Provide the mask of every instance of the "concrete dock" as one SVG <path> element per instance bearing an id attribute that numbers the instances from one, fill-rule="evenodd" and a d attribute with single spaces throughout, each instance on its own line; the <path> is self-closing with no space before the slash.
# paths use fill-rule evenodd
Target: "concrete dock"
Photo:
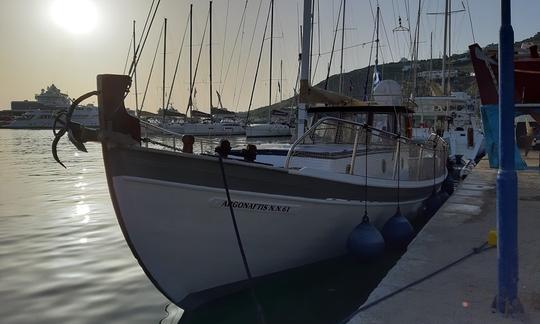
<path id="1" fill-rule="evenodd" d="M 452 267 L 426 280 L 356 314 L 348 323 L 412 323 L 417 324 L 432 323 L 540 323 L 540 175 L 538 151 L 531 151 L 527 162 L 531 169 L 518 172 L 519 248 L 519 272 L 518 295 L 525 311 L 521 316 L 507 317 L 493 311 L 492 303 L 497 292 L 497 250 L 492 248 L 473 255 Z M 490 230 L 496 229 L 496 182 L 497 170 L 489 168 L 487 160 L 482 160 L 479 164 L 418 235 L 409 246 L 407 251 L 370 295 L 364 306 L 368 305 L 393 292 L 459 259 L 486 241 Z"/>

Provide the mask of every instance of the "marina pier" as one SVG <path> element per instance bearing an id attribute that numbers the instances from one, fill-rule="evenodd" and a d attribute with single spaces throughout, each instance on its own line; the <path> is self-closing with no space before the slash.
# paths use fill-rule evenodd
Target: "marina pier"
<path id="1" fill-rule="evenodd" d="M 491 231 L 496 230 L 496 184 L 497 170 L 490 168 L 484 158 L 411 243 L 407 251 L 379 284 L 349 323 L 514 323 L 516 319 L 526 323 L 540 323 L 540 282 L 537 277 L 540 264 L 540 236 L 538 236 L 540 200 L 537 187 L 540 182 L 540 174 L 537 167 L 518 172 L 519 254 L 519 297 L 524 310 L 522 314 L 499 315 L 493 307 L 494 297 L 497 293 L 497 249 L 488 247 L 450 267 L 445 267 L 468 255 L 487 241 Z M 526 161 L 528 165 L 538 166 L 539 158 L 536 151 Z M 414 282 L 418 283 L 384 300 L 388 295 Z M 432 277 L 426 278 L 439 270 L 443 270 Z"/>

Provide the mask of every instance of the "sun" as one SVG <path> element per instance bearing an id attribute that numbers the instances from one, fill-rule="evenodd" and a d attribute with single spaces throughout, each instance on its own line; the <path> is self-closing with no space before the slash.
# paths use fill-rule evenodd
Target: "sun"
<path id="1" fill-rule="evenodd" d="M 95 29 L 97 22 L 97 12 L 95 4 L 90 0 L 55 0 L 51 7 L 51 14 L 55 23 L 67 31 L 76 34 L 83 34 L 88 33 Z"/>

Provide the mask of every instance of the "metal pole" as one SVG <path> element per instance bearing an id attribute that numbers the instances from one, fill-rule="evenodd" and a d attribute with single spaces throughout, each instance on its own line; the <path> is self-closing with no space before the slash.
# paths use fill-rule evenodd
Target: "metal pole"
<path id="1" fill-rule="evenodd" d="M 449 0 L 448 5 L 448 56 L 447 61 L 448 69 L 447 67 L 448 72 L 448 76 L 447 85 L 448 91 L 446 92 L 449 96 L 451 93 L 451 80 L 450 76 L 451 72 L 451 45 L 452 39 L 451 41 L 452 29 L 452 18 L 451 20 L 452 14 L 452 0 Z"/>
<path id="2" fill-rule="evenodd" d="M 415 40 L 413 52 L 414 53 L 413 58 L 413 85 L 412 94 L 411 92 L 413 99 L 416 95 L 417 91 L 417 73 L 418 59 L 419 39 L 419 35 L 421 12 L 421 8 L 422 4 L 420 0 L 418 2 L 418 10 L 416 28 L 415 32 L 415 36 L 414 38 Z"/>
<path id="3" fill-rule="evenodd" d="M 273 51 L 273 32 L 274 26 L 273 28 L 274 20 L 274 0 L 271 0 L 271 22 L 270 35 L 269 64 L 269 95 L 268 116 L 268 122 L 272 121 L 271 120 L 271 115 L 272 95 L 272 73 Z"/>
<path id="4" fill-rule="evenodd" d="M 433 60 L 433 32 L 431 32 L 430 35 L 430 55 L 429 72 L 429 82 L 431 83 L 432 78 Z"/>
<path id="5" fill-rule="evenodd" d="M 349 174 L 352 175 L 354 174 L 355 163 L 356 159 L 357 152 L 359 139 L 359 127 L 357 126 L 355 126 L 355 135 L 353 147 L 352 156 L 352 161 L 351 159 Z M 365 135 L 367 136 L 367 131 Z"/>
<path id="6" fill-rule="evenodd" d="M 522 309 L 517 294 L 518 270 L 517 195 L 517 176 L 515 170 L 514 116 L 514 64 L 513 60 L 514 54 L 514 34 L 511 22 L 511 0 L 501 0 L 501 25 L 499 35 L 499 124 L 500 128 L 499 137 L 500 148 L 499 153 L 500 164 L 497 179 L 497 218 L 498 240 L 498 293 L 496 297 L 496 307 L 499 312 L 506 314 L 520 312 Z"/>
<path id="7" fill-rule="evenodd" d="M 311 23 L 310 43 L 310 53 L 313 53 L 313 44 L 314 24 L 314 14 L 315 10 L 314 8 L 315 0 L 312 0 L 312 4 L 311 2 L 312 7 L 310 15 Z M 310 58 L 309 65 L 309 69 L 310 81 L 311 83 L 312 73 L 312 63 Z M 319 20 L 318 23 L 319 25 Z"/>
<path id="8" fill-rule="evenodd" d="M 345 16 L 346 0 L 343 0 L 343 11 L 342 16 L 343 14 L 342 21 L 341 49 L 340 58 L 340 67 L 339 84 L 339 88 L 338 92 L 342 94 L 343 80 L 343 68 L 344 50 L 344 46 L 345 26 Z"/>
<path id="9" fill-rule="evenodd" d="M 445 11 L 444 16 L 445 14 L 444 23 L 444 40 L 442 64 L 442 78 L 441 76 L 442 82 L 442 87 L 443 95 L 446 95 L 446 81 L 445 77 L 446 65 L 447 46 L 448 42 L 447 40 L 448 32 L 448 19 L 449 11 L 448 13 L 449 1 L 447 0 L 445 2 Z"/>
<path id="10" fill-rule="evenodd" d="M 209 95 L 210 95 L 209 101 L 210 99 L 210 112 L 213 107 L 212 96 L 213 98 L 212 83 L 212 1 L 210 1 L 209 8 L 209 21 L 210 27 L 209 42 L 209 62 L 210 66 L 209 71 L 210 69 L 209 75 L 210 91 Z"/>
<path id="11" fill-rule="evenodd" d="M 282 80 L 283 82 L 282 74 L 283 60 L 280 60 L 280 104 L 283 101 L 282 96 L 283 87 L 283 83 Z"/>
<path id="12" fill-rule="evenodd" d="M 376 45 L 375 64 L 376 71 L 374 72 L 378 73 L 378 65 L 379 47 L 379 25 L 380 9 L 379 5 L 377 5 L 376 16 L 376 41 L 375 39 Z"/>
<path id="13" fill-rule="evenodd" d="M 167 25 L 167 18 L 164 18 L 164 34 L 163 61 L 163 66 L 162 87 L 162 100 L 163 118 L 165 122 L 166 111 L 165 102 L 165 96 L 166 88 L 165 90 L 166 74 L 166 45 Z"/>
<path id="14" fill-rule="evenodd" d="M 138 94 L 137 91 L 137 81 L 136 62 L 136 22 L 137 21 L 133 20 L 133 53 L 134 51 L 133 60 L 134 64 L 133 65 L 134 70 L 133 73 L 134 78 L 135 96 L 135 100 L 137 116 L 139 116 Z"/>
<path id="15" fill-rule="evenodd" d="M 193 98 L 192 97 L 193 89 L 193 85 L 192 64 L 193 45 L 192 30 L 192 20 L 193 4 L 190 4 L 190 18 L 189 16 L 190 24 L 190 53 L 189 60 L 190 68 L 189 66 L 190 76 L 190 86 L 189 103 L 189 107 L 190 117 L 192 117 L 192 108 L 193 104 L 192 102 Z"/>
<path id="16" fill-rule="evenodd" d="M 307 92 L 309 88 L 309 73 L 310 51 L 311 15 L 311 0 L 304 0 L 303 28 L 302 35 L 301 71 L 300 80 L 300 90 L 297 121 L 297 138 L 301 138 L 304 133 L 304 124 L 307 118 L 306 105 L 307 107 Z"/>

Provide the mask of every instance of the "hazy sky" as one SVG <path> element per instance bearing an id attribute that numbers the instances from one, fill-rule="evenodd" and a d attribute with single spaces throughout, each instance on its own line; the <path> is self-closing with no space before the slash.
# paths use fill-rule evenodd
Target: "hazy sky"
<path id="1" fill-rule="evenodd" d="M 11 100 L 32 100 L 39 90 L 53 83 L 73 98 L 95 88 L 96 75 L 102 73 L 122 73 L 132 33 L 132 20 L 137 20 L 137 41 L 152 0 L 0 0 L 0 38 L 2 42 L 0 53 L 0 109 L 9 109 Z M 221 92 L 224 106 L 232 110 L 243 110 L 247 108 L 270 0 L 262 0 L 258 21 L 257 14 L 261 0 L 248 0 L 245 21 L 238 32 L 246 0 L 214 0 L 213 31 L 213 88 Z M 182 36 L 186 26 L 190 3 L 194 4 L 193 25 L 195 64 L 208 11 L 208 1 L 162 0 L 138 69 L 138 91 L 141 99 L 147 79 L 164 17 L 168 17 L 166 87 L 169 91 Z M 280 61 L 283 60 L 283 98 L 292 95 L 298 64 L 298 25 L 301 20 L 302 0 L 275 0 L 274 33 L 273 101 L 279 98 L 277 83 L 280 76 Z M 374 25 L 370 4 L 375 6 L 376 0 L 346 0 L 344 70 L 349 71 L 368 65 L 370 45 L 359 45 L 371 41 Z M 391 31 L 397 26 L 400 15 L 404 26 L 415 24 L 419 0 L 380 0 L 382 20 L 381 29 L 381 62 L 396 61 L 408 55 L 409 37 L 407 33 Z M 325 77 L 339 7 L 341 0 L 319 0 L 320 15 L 315 11 L 315 23 L 320 19 L 320 51 L 318 25 L 314 29 L 314 67 L 319 53 L 321 53 L 314 78 L 316 83 Z M 499 0 L 453 0 L 453 8 L 460 9 L 469 5 L 476 42 L 483 46 L 498 41 L 499 17 Z M 429 33 L 433 32 L 433 55 L 438 58 L 442 50 L 443 16 L 427 16 L 428 12 L 442 11 L 445 0 L 424 0 L 421 12 L 420 57 L 429 58 Z M 513 23 L 516 41 L 531 36 L 540 30 L 540 0 L 513 0 Z M 187 103 L 189 83 L 189 40 L 186 36 L 178 74 L 172 95 L 172 105 L 183 112 Z M 468 12 L 453 14 L 452 27 L 452 51 L 463 52 L 473 40 Z M 200 110 L 209 111 L 208 33 L 205 39 L 196 84 L 197 93 L 196 101 Z M 164 50 L 160 47 L 145 104 L 145 110 L 156 111 L 161 104 L 162 60 Z M 269 62 L 268 58 L 269 42 L 267 33 L 254 100 L 255 108 L 268 103 Z M 339 72 L 339 52 L 334 57 L 331 74 Z M 126 101 L 129 107 L 135 107 L 133 90 Z M 336 48 L 340 48 L 341 36 L 338 31 Z M 218 99 L 214 94 L 214 106 Z"/>

